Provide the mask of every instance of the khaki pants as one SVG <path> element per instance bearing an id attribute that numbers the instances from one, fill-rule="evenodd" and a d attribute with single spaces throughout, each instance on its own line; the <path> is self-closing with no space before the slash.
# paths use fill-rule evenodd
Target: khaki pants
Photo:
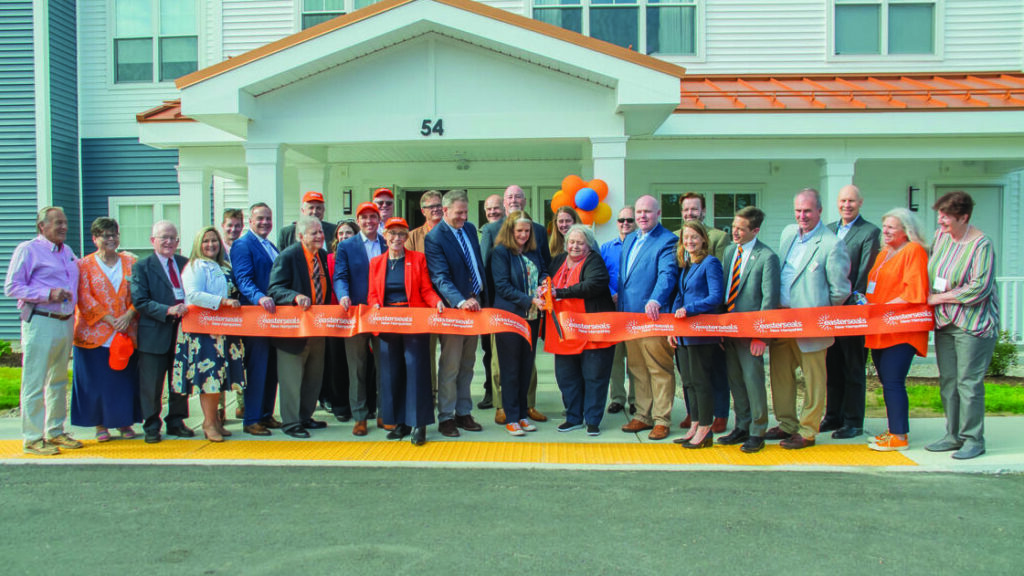
<path id="1" fill-rule="evenodd" d="M 825 408 L 827 392 L 826 349 L 805 353 L 800 350 L 796 339 L 779 339 L 770 343 L 770 372 L 773 410 L 782 430 L 789 434 L 798 433 L 806 439 L 814 439 L 818 431 Z M 805 391 L 802 409 L 798 416 L 796 406 L 797 386 L 795 376 L 796 366 L 802 367 L 805 383 Z"/>
<path id="2" fill-rule="evenodd" d="M 673 362 L 673 349 L 664 336 L 659 336 L 626 341 L 627 370 L 629 377 L 634 386 L 636 411 L 634 418 L 648 425 L 652 424 L 670 426 L 671 422 L 671 413 L 674 401 L 675 369 Z"/>

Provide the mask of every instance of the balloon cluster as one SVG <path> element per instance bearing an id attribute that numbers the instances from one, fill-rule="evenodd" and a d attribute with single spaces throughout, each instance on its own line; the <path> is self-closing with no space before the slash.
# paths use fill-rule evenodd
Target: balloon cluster
<path id="1" fill-rule="evenodd" d="M 603 224 L 609 221 L 612 215 L 611 207 L 604 201 L 608 193 L 607 183 L 600 179 L 596 179 L 586 182 L 576 175 L 570 175 L 563 178 L 561 190 L 555 193 L 551 202 L 551 210 L 555 213 L 561 206 L 567 206 L 574 209 L 579 216 L 582 223 L 589 225 L 594 223 Z"/>

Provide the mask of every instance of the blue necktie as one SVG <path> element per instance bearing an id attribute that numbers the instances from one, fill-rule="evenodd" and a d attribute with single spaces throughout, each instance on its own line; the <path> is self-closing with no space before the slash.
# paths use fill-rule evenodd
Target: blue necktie
<path id="1" fill-rule="evenodd" d="M 481 285 L 474 268 L 473 261 L 473 256 L 468 243 L 465 238 L 464 232 L 462 228 L 456 229 L 456 235 L 460 243 L 466 263 L 471 273 L 472 279 L 472 287 L 474 295 L 479 295 L 481 290 Z"/>

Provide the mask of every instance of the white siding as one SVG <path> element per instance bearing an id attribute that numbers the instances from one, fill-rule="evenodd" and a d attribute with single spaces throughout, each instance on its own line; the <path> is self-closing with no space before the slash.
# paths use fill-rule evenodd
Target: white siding
<path id="1" fill-rule="evenodd" d="M 238 55 L 297 32 L 299 28 L 297 17 L 302 0 L 222 0 L 223 10 L 223 54 L 225 58 Z"/>
<path id="2" fill-rule="evenodd" d="M 213 184 L 214 212 L 214 219 L 218 225 L 220 224 L 224 209 L 233 208 L 241 209 L 246 212 L 245 216 L 248 217 L 247 210 L 249 202 L 248 196 L 248 192 L 246 184 L 237 182 L 231 179 L 215 175 L 212 180 Z"/>

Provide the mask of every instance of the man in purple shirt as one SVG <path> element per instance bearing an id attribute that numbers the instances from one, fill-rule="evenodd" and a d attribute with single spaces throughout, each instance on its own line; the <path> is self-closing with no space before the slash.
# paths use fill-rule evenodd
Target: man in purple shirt
<path id="1" fill-rule="evenodd" d="M 5 284 L 5 295 L 17 299 L 22 323 L 23 367 L 20 398 L 24 453 L 38 455 L 59 455 L 60 448 L 71 449 L 81 448 L 83 444 L 65 432 L 67 413 L 68 366 L 73 336 L 73 314 L 77 296 L 78 280 L 77 260 L 70 247 L 64 245 L 69 224 L 61 207 L 45 207 L 38 212 L 37 226 L 40 233 L 35 239 L 21 243 L 13 254 Z"/>

